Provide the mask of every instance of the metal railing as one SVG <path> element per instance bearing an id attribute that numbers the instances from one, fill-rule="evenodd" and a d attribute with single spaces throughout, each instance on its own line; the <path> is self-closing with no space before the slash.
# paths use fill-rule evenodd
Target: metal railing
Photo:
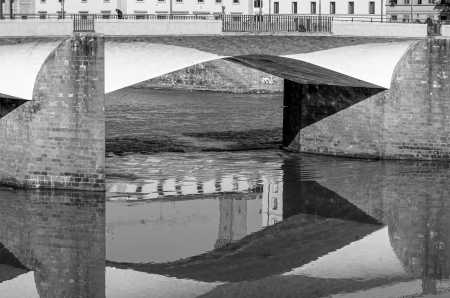
<path id="1" fill-rule="evenodd" d="M 333 16 L 303 15 L 223 15 L 223 32 L 318 32 L 331 33 L 332 31 Z"/>
<path id="2" fill-rule="evenodd" d="M 72 15 L 73 23 L 73 32 L 94 32 L 95 30 L 95 15 L 83 14 L 80 14 L 76 15 Z"/>

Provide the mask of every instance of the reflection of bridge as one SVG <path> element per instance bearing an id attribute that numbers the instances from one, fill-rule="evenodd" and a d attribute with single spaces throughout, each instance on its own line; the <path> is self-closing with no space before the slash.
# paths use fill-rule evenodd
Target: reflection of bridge
<path id="1" fill-rule="evenodd" d="M 104 187 L 104 133 L 103 94 L 183 68 L 217 59 L 225 59 L 284 78 L 284 100 L 283 145 L 293 150 L 381 158 L 449 159 L 448 143 L 442 141 L 448 134 L 449 127 L 445 112 L 449 104 L 447 96 L 449 85 L 445 75 L 449 65 L 441 61 L 448 61 L 448 41 L 444 40 L 386 43 L 334 48 L 356 43 L 345 38 L 339 41 L 323 38 L 320 44 L 309 44 L 308 38 L 275 36 L 247 37 L 203 37 L 181 38 L 161 37 L 105 40 L 99 37 L 89 35 L 84 37 L 75 37 L 64 42 L 54 51 L 57 41 L 1 45 L 0 50 L 11 62 L 0 70 L 0 94 L 5 94 L 10 101 L 2 109 L 16 109 L 0 119 L 0 136 L 5 140 L 0 147 L 3 158 L 0 164 L 0 180 L 4 183 L 29 187 L 69 188 L 99 190 Z M 20 98 L 23 104 L 18 108 L 10 103 L 11 97 Z M 13 48 L 17 54 L 12 59 L 9 54 Z M 424 126 L 422 121 L 428 121 L 431 125 Z M 431 104 L 433 109 L 425 109 Z M 415 113 L 417 108 L 422 114 Z M 27 60 L 26 55 L 33 57 Z"/>
<path id="2" fill-rule="evenodd" d="M 110 262 L 110 265 L 145 272 L 206 281 L 229 281 L 235 283 L 223 287 L 240 297 L 235 287 L 245 287 L 246 293 L 257 292 L 265 282 L 288 284 L 292 281 L 296 286 L 278 289 L 283 297 L 303 290 L 302 283 L 307 282 L 309 286 L 331 280 L 344 290 L 346 279 L 361 279 L 367 282 L 356 283 L 353 289 L 363 290 L 400 281 L 415 281 L 422 278 L 422 288 L 414 285 L 412 294 L 433 293 L 439 281 L 449 279 L 450 273 L 447 260 L 450 235 L 447 230 L 450 208 L 447 198 L 450 190 L 447 182 L 450 174 L 446 165 L 435 163 L 385 163 L 357 161 L 350 167 L 345 167 L 346 160 L 334 160 L 327 166 L 316 169 L 323 177 L 315 181 L 303 181 L 295 176 L 301 164 L 294 160 L 287 160 L 283 167 L 285 181 L 281 184 L 272 184 L 273 192 L 263 192 L 269 202 L 262 211 L 264 219 L 267 214 L 276 215 L 277 224 L 240 239 L 228 239 L 228 244 L 209 253 L 173 262 L 140 264 Z M 228 218 L 238 216 L 238 205 L 232 205 L 236 200 L 229 199 L 224 212 L 236 212 Z M 236 235 L 246 227 L 236 227 Z M 230 230 L 224 235 L 234 235 Z M 379 223 L 388 224 L 384 229 Z M 233 221 L 226 221 L 227 226 Z M 276 204 L 273 199 L 279 200 Z"/>
<path id="3" fill-rule="evenodd" d="M 64 192 L 53 193 L 44 191 L 38 192 L 15 192 L 0 190 L 0 252 L 2 247 L 10 252 L 10 256 L 0 253 L 0 271 L 1 265 L 6 263 L 9 267 L 22 269 L 16 273 L 21 275 L 25 271 L 33 271 L 35 285 L 23 284 L 24 289 L 31 288 L 25 297 L 105 297 L 105 260 L 105 214 L 104 195 L 100 194 L 81 192 L 76 193 Z M 0 280 L 0 290 L 3 294 L 2 288 L 2 280 Z M 15 277 L 11 275 L 8 279 Z"/>

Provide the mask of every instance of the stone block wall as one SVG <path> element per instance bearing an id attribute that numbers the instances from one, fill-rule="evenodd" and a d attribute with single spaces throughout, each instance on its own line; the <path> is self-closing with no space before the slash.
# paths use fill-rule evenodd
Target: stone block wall
<path id="1" fill-rule="evenodd" d="M 450 160 L 450 40 L 429 38 L 415 43 L 402 58 L 397 65 L 392 78 L 390 89 L 372 96 L 352 106 L 301 130 L 290 145 L 290 149 L 298 151 L 356 157 L 397 159 Z"/>
<path id="2" fill-rule="evenodd" d="M 24 104 L 0 119 L 0 179 L 0 184 L 29 188 L 53 188 L 104 191 L 104 162 L 105 131 L 104 108 L 104 61 L 103 38 L 95 35 L 84 35 L 65 40 L 47 59 L 40 71 L 36 80 L 33 93 L 33 100 Z"/>

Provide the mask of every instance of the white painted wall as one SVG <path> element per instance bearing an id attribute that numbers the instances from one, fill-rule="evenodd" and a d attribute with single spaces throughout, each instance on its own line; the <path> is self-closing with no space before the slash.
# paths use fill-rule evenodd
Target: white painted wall
<path id="1" fill-rule="evenodd" d="M 40 19 L 26 20 L 20 19 L 10 20 L 6 19 L 0 21 L 0 37 L 11 37 L 18 36 L 16 37 L 27 36 L 62 36 L 71 35 L 73 31 L 73 24 L 71 19 L 60 20 L 54 19 Z"/>
<path id="2" fill-rule="evenodd" d="M 274 13 L 275 2 L 279 2 L 279 14 L 293 14 L 293 2 L 297 2 L 297 14 L 311 14 L 311 2 L 316 2 L 316 14 L 322 14 L 326 15 L 330 14 L 330 2 L 335 2 L 335 6 L 336 10 L 335 15 L 336 17 L 351 16 L 356 16 L 379 17 L 382 10 L 384 16 L 386 8 L 383 4 L 382 6 L 383 1 L 375 0 L 375 14 L 369 14 L 369 2 L 374 0 L 353 0 L 354 4 L 354 15 L 348 15 L 348 4 L 349 0 L 309 0 L 305 1 L 295 0 L 263 0 L 263 6 L 261 10 L 263 14 Z M 257 14 L 260 12 L 260 8 L 253 8 L 253 0 L 251 3 L 252 9 L 249 14 Z"/>
<path id="3" fill-rule="evenodd" d="M 450 37 L 450 25 L 442 25 L 441 32 L 442 36 L 449 37 Z"/>
<path id="4" fill-rule="evenodd" d="M 65 11 L 69 14 L 73 13 L 86 12 L 94 14 L 99 14 L 108 11 L 115 15 L 115 9 L 120 8 L 126 14 L 144 13 L 151 14 L 165 14 L 170 12 L 170 4 L 172 1 L 172 12 L 175 14 L 191 14 L 195 13 L 202 14 L 222 13 L 222 6 L 225 6 L 226 13 L 233 13 L 248 14 L 250 6 L 249 4 L 251 0 L 204 0 L 199 2 L 199 0 L 105 0 L 87 0 L 84 2 L 80 0 L 65 0 Z M 61 5 L 58 0 L 46 0 L 43 2 L 40 0 L 36 0 L 36 4 L 35 13 L 46 12 L 49 14 L 55 14 L 61 11 Z"/>
<path id="5" fill-rule="evenodd" d="M 186 21 L 180 20 L 122 20 L 111 19 L 107 20 L 97 20 L 95 24 L 95 30 L 97 33 L 101 33 L 105 35 L 116 35 L 120 36 L 137 35 L 216 35 L 222 33 L 222 22 L 213 20 L 190 20 Z"/>
<path id="6" fill-rule="evenodd" d="M 115 10 L 118 6 L 118 0 L 86 0 L 85 2 L 80 0 L 65 0 L 65 11 L 69 14 L 83 12 L 94 13 L 99 14 L 103 11 L 110 11 L 111 13 L 115 13 Z M 40 0 L 36 0 L 35 9 L 35 13 L 43 12 L 47 12 L 49 14 L 55 14 L 61 11 L 61 3 L 57 0 L 46 0 L 44 1 Z M 133 1 L 128 0 L 129 3 Z"/>
<path id="7" fill-rule="evenodd" d="M 347 22 L 334 21 L 333 24 L 333 34 L 336 35 L 361 36 L 372 36 L 395 37 L 427 37 L 427 24 L 418 24 L 388 23 Z"/>

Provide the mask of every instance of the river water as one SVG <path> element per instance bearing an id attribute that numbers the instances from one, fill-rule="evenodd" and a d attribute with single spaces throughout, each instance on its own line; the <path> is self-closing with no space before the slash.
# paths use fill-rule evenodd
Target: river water
<path id="1" fill-rule="evenodd" d="M 279 95 L 238 95 L 195 92 L 175 92 L 128 89 L 112 95 L 108 111 L 107 201 L 97 194 L 69 192 L 22 192 L 5 189 L 0 191 L 0 297 L 230 297 L 349 297 L 450 297 L 450 164 L 445 162 L 385 161 L 361 160 L 285 152 L 278 149 L 279 140 L 270 138 L 281 131 L 281 104 Z M 127 111 L 125 120 L 117 120 L 118 110 Z M 160 145 L 157 150 L 145 148 L 150 143 Z M 153 104 L 159 112 L 157 117 L 150 111 Z M 233 105 L 245 107 L 242 115 Z M 251 136 L 237 142 L 235 136 Z M 149 140 L 129 146 L 134 140 Z"/>

